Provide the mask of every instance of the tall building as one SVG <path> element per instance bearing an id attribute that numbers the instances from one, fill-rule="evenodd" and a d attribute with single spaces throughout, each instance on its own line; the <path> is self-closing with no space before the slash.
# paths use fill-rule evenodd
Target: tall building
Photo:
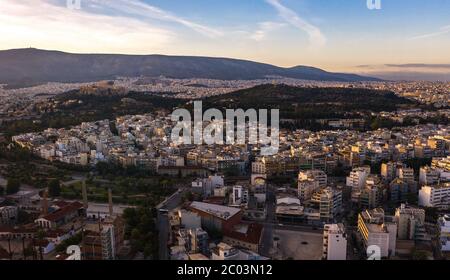
<path id="1" fill-rule="evenodd" d="M 395 216 L 396 223 L 398 228 L 397 232 L 397 236 L 399 240 L 422 240 L 427 239 L 424 226 L 425 224 L 425 210 L 419 208 L 407 207 L 404 203 L 398 208 L 396 209 Z"/>
<path id="2" fill-rule="evenodd" d="M 118 217 L 113 218 L 109 217 L 104 221 L 93 225 L 89 230 L 85 230 L 82 243 L 82 249 L 83 259 L 88 260 L 112 260 L 116 259 L 119 250 L 123 244 L 124 240 L 124 222 L 122 218 Z"/>
<path id="3" fill-rule="evenodd" d="M 360 191 L 359 204 L 360 202 L 361 207 L 371 209 L 378 207 L 381 203 L 383 199 L 384 195 L 380 179 L 377 175 L 369 175 L 366 180 L 364 188 Z"/>
<path id="4" fill-rule="evenodd" d="M 323 259 L 328 260 L 347 260 L 347 236 L 345 232 L 344 224 L 327 224 L 324 226 L 323 245 Z"/>
<path id="5" fill-rule="evenodd" d="M 417 183 L 415 182 L 407 182 L 402 179 L 398 178 L 395 178 L 389 185 L 389 197 L 391 202 L 407 202 L 410 194 L 418 195 L 417 194 Z"/>
<path id="6" fill-rule="evenodd" d="M 313 197 L 312 202 L 320 204 L 319 205 L 320 220 L 324 221 L 331 221 L 341 212 L 342 208 L 342 191 L 338 190 L 328 187 L 316 193 Z"/>
<path id="7" fill-rule="evenodd" d="M 429 186 L 424 186 L 420 189 L 419 194 L 419 205 L 425 207 L 434 207 L 443 210 L 447 210 L 450 206 L 450 183 L 446 183 L 442 184 Z"/>
<path id="8" fill-rule="evenodd" d="M 368 210 L 361 212 L 358 216 L 358 230 L 363 240 L 365 247 L 368 247 L 374 245 L 380 247 L 381 257 L 387 257 L 395 255 L 396 247 L 397 225 L 385 216 L 384 210 L 380 208 L 377 208 L 372 210 Z"/>
<path id="9" fill-rule="evenodd" d="M 381 175 L 382 179 L 389 182 L 396 178 L 397 174 L 397 169 L 404 167 L 402 163 L 395 162 L 389 161 L 391 162 L 383 163 L 381 166 Z"/>
<path id="10" fill-rule="evenodd" d="M 432 185 L 438 183 L 440 175 L 439 169 L 438 171 L 437 169 L 427 166 L 423 167 L 421 167 L 419 173 L 419 183 L 422 185 Z"/>
<path id="11" fill-rule="evenodd" d="M 410 168 L 403 167 L 397 170 L 397 177 L 401 179 L 402 179 L 407 182 L 411 182 L 414 181 L 414 169 Z"/>
<path id="12" fill-rule="evenodd" d="M 360 189 L 364 187 L 366 180 L 368 175 L 370 175 L 370 167 L 366 166 L 368 167 L 362 167 L 354 168 L 349 175 L 346 180 L 346 185 L 352 188 L 353 189 Z"/>

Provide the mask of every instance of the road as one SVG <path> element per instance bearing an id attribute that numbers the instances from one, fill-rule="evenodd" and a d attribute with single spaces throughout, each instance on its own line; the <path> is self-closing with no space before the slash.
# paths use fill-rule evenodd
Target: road
<path id="1" fill-rule="evenodd" d="M 273 239 L 273 235 L 276 219 L 275 215 L 276 207 L 276 197 L 272 187 L 268 185 L 267 190 L 267 199 L 266 203 L 267 207 L 267 216 L 266 221 L 267 222 L 263 223 L 264 227 L 263 234 L 260 251 L 262 256 L 270 257 L 270 251 L 272 247 Z"/>
<path id="2" fill-rule="evenodd" d="M 160 211 L 158 211 L 158 215 L 157 222 L 159 234 L 159 260 L 168 260 L 169 256 L 168 247 L 170 228 L 168 213 L 163 213 Z M 171 196 L 157 207 L 159 209 L 164 209 L 169 211 L 173 210 L 181 204 L 182 199 L 183 195 L 189 190 L 186 188 L 180 188 L 176 193 Z"/>

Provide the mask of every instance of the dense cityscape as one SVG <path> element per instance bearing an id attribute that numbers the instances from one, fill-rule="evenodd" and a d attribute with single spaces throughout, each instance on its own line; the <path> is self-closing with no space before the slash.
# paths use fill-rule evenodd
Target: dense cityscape
<path id="1" fill-rule="evenodd" d="M 367 248 L 376 244 L 380 249 L 381 258 L 396 259 L 446 259 L 450 250 L 449 226 L 450 217 L 446 214 L 450 206 L 450 140 L 448 124 L 428 123 L 422 121 L 440 116 L 449 120 L 450 110 L 436 96 L 448 89 L 440 83 L 407 83 L 347 84 L 291 81 L 294 87 L 369 87 L 377 89 L 395 89 L 398 95 L 413 98 L 423 104 L 432 105 L 429 109 L 401 109 L 391 112 L 372 112 L 373 117 L 388 119 L 402 125 L 394 128 L 358 129 L 365 119 L 321 119 L 331 130 L 282 129 L 280 133 L 280 150 L 275 156 L 260 156 L 261 145 L 179 145 L 172 142 L 169 135 L 175 124 L 167 110 L 162 109 L 153 113 L 119 116 L 114 119 L 99 120 L 65 128 L 53 128 L 11 136 L 11 142 L 4 138 L 5 148 L 0 182 L 5 193 L 2 208 L 1 245 L 4 259 L 71 259 L 66 250 L 71 245 L 81 246 L 84 259 L 134 259 L 139 258 L 183 260 L 263 260 L 272 259 L 321 260 L 355 260 L 368 258 Z M 36 185 L 18 176 L 8 158 L 8 153 L 23 153 L 37 166 L 50 164 L 63 171 L 64 176 L 46 177 Z M 125 84 L 106 82 L 79 86 L 82 95 L 98 95 L 107 90 L 114 95 L 125 95 L 129 89 Z M 156 218 L 148 220 L 147 226 L 158 229 L 158 237 L 135 232 L 141 225 L 132 224 L 135 211 L 146 211 Z M 151 200 L 148 210 L 141 209 L 150 202 L 143 197 L 152 195 L 150 180 L 165 178 L 163 195 Z M 192 100 L 200 99 L 210 91 L 212 95 L 228 95 L 222 88 L 208 87 L 208 91 L 190 92 Z M 245 82 L 225 82 L 235 91 L 250 85 Z M 34 104 L 29 104 L 27 118 L 38 119 Z M 15 99 L 2 103 L 4 107 L 19 108 Z M 11 116 L 20 119 L 22 111 L 17 115 L 10 110 L 5 123 L 11 122 Z M 46 96 L 46 101 L 35 99 L 36 103 L 53 102 L 55 96 Z M 176 84 L 166 90 L 177 95 Z M 124 180 L 128 173 L 140 180 Z M 164 93 L 162 98 L 173 98 Z M 199 84 L 197 79 L 188 82 Z"/>
<path id="2" fill-rule="evenodd" d="M 16 275 L 28 272 L 34 276 L 86 278 L 85 274 L 119 278 L 155 277 L 182 279 L 268 279 L 285 277 L 347 277 L 354 276 L 383 278 L 396 271 L 405 277 L 423 270 L 443 276 L 450 256 L 450 50 L 449 1 L 402 1 L 368 0 L 332 1 L 302 0 L 203 1 L 193 0 L 125 0 L 109 1 L 87 0 L 3 0 L 0 6 L 0 195 L 0 278 L 9 270 Z M 409 264 L 426 262 L 434 267 L 427 269 Z"/>

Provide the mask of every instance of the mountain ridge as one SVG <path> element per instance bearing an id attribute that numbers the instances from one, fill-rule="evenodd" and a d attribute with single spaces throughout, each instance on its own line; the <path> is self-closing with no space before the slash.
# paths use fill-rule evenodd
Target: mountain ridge
<path id="1" fill-rule="evenodd" d="M 185 56 L 176 56 L 155 54 L 149 55 L 114 54 L 84 54 L 70 53 L 53 50 L 44 50 L 32 48 L 25 49 L 14 49 L 0 51 L 0 83 L 11 85 L 24 84 L 40 84 L 48 82 L 90 82 L 108 79 L 113 79 L 119 76 L 135 77 L 140 76 L 156 77 L 163 76 L 170 78 L 201 78 L 227 80 L 250 80 L 278 76 L 288 78 L 302 79 L 306 80 L 351 82 L 364 81 L 376 81 L 380 79 L 344 73 L 332 73 L 315 67 L 298 65 L 293 67 L 285 68 L 270 64 L 238 59 L 219 57 Z"/>

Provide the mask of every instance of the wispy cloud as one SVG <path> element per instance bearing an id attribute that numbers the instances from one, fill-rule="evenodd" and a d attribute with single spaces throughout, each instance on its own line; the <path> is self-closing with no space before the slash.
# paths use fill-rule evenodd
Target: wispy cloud
<path id="1" fill-rule="evenodd" d="M 384 64 L 388 67 L 408 68 L 445 68 L 450 69 L 450 64 Z"/>
<path id="2" fill-rule="evenodd" d="M 299 16 L 297 13 L 292 10 L 281 4 L 280 0 L 266 0 L 266 2 L 274 7 L 278 12 L 281 17 L 287 22 L 293 26 L 307 33 L 309 37 L 310 43 L 316 46 L 324 46 L 327 40 L 320 29 Z"/>
<path id="3" fill-rule="evenodd" d="M 431 33 L 421 35 L 410 38 L 410 40 L 417 40 L 431 38 L 441 36 L 450 33 L 450 25 L 442 27 L 441 27 L 439 31 Z"/>
<path id="4" fill-rule="evenodd" d="M 277 22 L 262 22 L 258 24 L 259 28 L 259 29 L 254 32 L 255 33 L 251 35 L 250 38 L 256 41 L 262 41 L 267 38 L 267 35 L 271 32 L 278 29 L 283 27 L 287 25 L 286 24 Z"/>
<path id="5" fill-rule="evenodd" d="M 127 17 L 93 14 L 83 10 L 69 10 L 65 6 L 57 5 L 52 1 L 40 0 L 29 0 L 25 1 L 9 0 L 3 0 L 0 6 L 0 48 L 34 47 L 48 49 L 55 49 L 80 52 L 108 52 L 145 53 L 160 52 L 176 40 L 175 34 L 170 30 L 153 26 L 151 24 Z"/>
<path id="6" fill-rule="evenodd" d="M 137 0 L 122 0 L 106 1 L 90 0 L 95 3 L 99 7 L 104 6 L 117 11 L 121 13 L 125 13 L 129 15 L 138 16 L 144 20 L 149 20 L 153 19 L 176 23 L 180 24 L 193 30 L 205 36 L 213 38 L 224 36 L 222 32 L 216 29 L 200 24 L 194 22 L 183 18 L 166 11 L 159 8 Z"/>

